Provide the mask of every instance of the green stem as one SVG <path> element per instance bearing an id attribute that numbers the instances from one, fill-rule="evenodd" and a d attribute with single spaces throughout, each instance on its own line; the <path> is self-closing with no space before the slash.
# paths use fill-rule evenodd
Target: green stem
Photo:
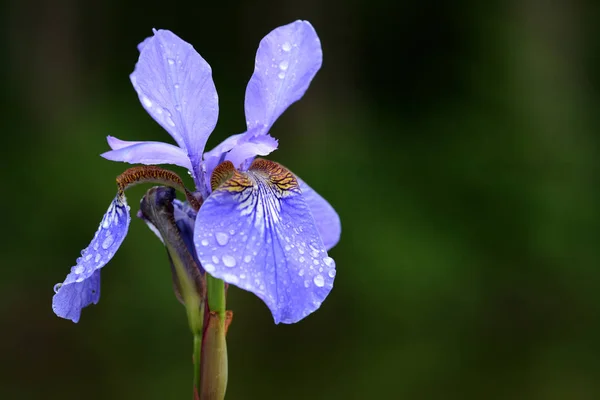
<path id="1" fill-rule="evenodd" d="M 218 313 L 222 327 L 224 327 L 226 315 L 226 305 L 225 286 L 225 282 L 219 279 L 214 278 L 208 274 L 206 274 L 208 304 L 211 311 Z"/>
<path id="2" fill-rule="evenodd" d="M 201 375 L 201 365 L 202 357 L 201 359 L 202 337 L 202 332 L 200 331 L 199 333 L 195 333 L 193 339 L 193 354 L 194 370 L 193 385 L 195 393 L 200 393 Z"/>

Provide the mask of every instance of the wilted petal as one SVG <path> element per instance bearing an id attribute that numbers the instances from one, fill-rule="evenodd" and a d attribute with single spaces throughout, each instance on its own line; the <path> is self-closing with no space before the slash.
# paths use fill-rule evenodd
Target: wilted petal
<path id="1" fill-rule="evenodd" d="M 133 164 L 157 165 L 158 164 L 174 164 L 185 168 L 191 171 L 192 167 L 190 160 L 185 151 L 178 147 L 170 144 L 159 142 L 147 142 L 123 141 L 113 137 L 109 136 L 107 138 L 109 145 L 113 150 L 100 155 L 108 160 L 125 162 Z"/>
<path id="2" fill-rule="evenodd" d="M 187 247 L 190 254 L 195 255 L 195 250 L 193 240 L 196 212 L 187 202 L 182 202 L 177 199 L 173 199 L 174 219 L 180 234 Z"/>
<path id="3" fill-rule="evenodd" d="M 276 163 L 264 160 L 256 160 L 245 174 L 234 170 L 233 176 L 214 190 L 209 198 L 205 200 L 196 219 L 194 240 L 197 254 L 205 270 L 215 277 L 252 292 L 261 298 L 270 309 L 276 322 L 294 323 L 317 309 L 331 290 L 335 274 L 335 263 L 328 255 L 312 216 L 295 177 L 288 171 Z"/>
<path id="4" fill-rule="evenodd" d="M 56 293 L 53 297 L 53 310 L 59 317 L 70 319 L 74 322 L 78 322 L 81 313 L 81 309 L 92 303 L 96 304 L 100 296 L 100 270 L 114 255 L 123 241 L 127 233 L 130 221 L 129 208 L 123 195 L 117 195 L 111 204 L 89 246 L 83 251 L 75 266 L 71 268 L 71 272 L 67 276 L 64 282 L 55 287 Z"/>
<path id="5" fill-rule="evenodd" d="M 207 62 L 196 52 L 192 46 L 168 30 L 154 30 L 154 36 L 142 42 L 140 57 L 130 78 L 144 108 L 176 141 L 187 153 L 194 168 L 193 172 L 197 175 L 205 144 L 216 123 L 218 115 L 218 98 L 211 74 L 211 69 Z"/>
<path id="6" fill-rule="evenodd" d="M 245 102 L 245 109 L 248 131 L 259 127 L 262 133 L 267 133 L 270 127 L 286 108 L 302 97 L 322 63 L 322 53 L 320 41 L 310 22 L 300 20 L 275 29 L 261 40 L 256 56 L 254 72 L 247 86 Z"/>
<path id="7" fill-rule="evenodd" d="M 310 209 L 324 244 L 327 250 L 333 248 L 339 241 L 341 233 L 341 224 L 339 216 L 332 206 L 321 196 L 303 181 L 298 177 L 296 177 L 299 183 L 304 198 Z"/>

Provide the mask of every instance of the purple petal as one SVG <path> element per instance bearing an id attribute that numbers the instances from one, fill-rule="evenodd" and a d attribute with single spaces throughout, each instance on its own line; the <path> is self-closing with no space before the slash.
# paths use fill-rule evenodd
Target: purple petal
<path id="1" fill-rule="evenodd" d="M 237 134 L 229 137 L 222 142 L 214 148 L 208 152 L 204 153 L 204 163 L 206 176 L 210 178 L 212 172 L 216 166 L 225 160 L 226 153 L 236 146 L 244 134 Z M 210 185 L 210 179 L 204 179 L 207 186 L 207 193 L 210 193 L 211 190 Z"/>
<path id="2" fill-rule="evenodd" d="M 267 132 L 276 119 L 293 103 L 302 97 L 322 63 L 322 53 L 320 41 L 310 22 L 300 20 L 275 29 L 261 40 L 256 56 L 254 72 L 247 86 L 245 102 L 245 109 L 248 131 L 259 128 L 263 134 Z"/>
<path id="3" fill-rule="evenodd" d="M 261 135 L 263 136 L 254 137 L 247 139 L 245 137 L 226 155 L 225 160 L 232 162 L 236 168 L 243 167 L 244 160 L 258 156 L 264 156 L 269 154 L 278 148 L 278 141 L 269 135 Z"/>
<path id="4" fill-rule="evenodd" d="M 113 137 L 109 136 L 107 138 L 109 145 L 113 150 L 104 153 L 100 155 L 108 160 L 125 162 L 134 164 L 138 163 L 147 165 L 166 164 L 174 164 L 185 168 L 191 171 L 192 166 L 188 157 L 185 151 L 178 147 L 170 144 L 159 142 L 133 142 L 123 141 Z"/>
<path id="5" fill-rule="evenodd" d="M 299 183 L 304 198 L 310 210 L 315 221 L 322 240 L 327 250 L 329 250 L 337 244 L 340 238 L 341 232 L 341 224 L 339 216 L 331 205 L 322 197 L 302 180 L 300 178 L 296 177 Z"/>
<path id="6" fill-rule="evenodd" d="M 310 211 L 293 174 L 271 161 L 256 160 L 246 173 L 235 172 L 233 177 L 212 192 L 211 196 L 203 203 L 196 219 L 194 240 L 198 257 L 205 270 L 213 276 L 251 292 L 261 298 L 271 310 L 276 323 L 295 323 L 317 309 L 331 290 L 335 274 L 335 263 L 328 255 Z"/>
<path id="7" fill-rule="evenodd" d="M 64 282 L 55 286 L 56 293 L 53 297 L 52 309 L 59 317 L 70 319 L 74 322 L 78 322 L 82 309 L 92 303 L 96 304 L 99 300 L 100 294 L 100 269 L 110 261 L 122 243 L 127 233 L 130 221 L 129 208 L 123 195 L 117 195 L 111 204 L 89 246 L 84 250 Z"/>
<path id="8" fill-rule="evenodd" d="M 211 69 L 207 62 L 190 45 L 168 30 L 155 30 L 153 36 L 142 43 L 139 60 L 130 78 L 144 108 L 175 140 L 179 146 L 186 151 L 194 168 L 193 173 L 198 177 L 200 163 L 205 144 L 216 123 L 218 115 L 218 98 L 211 74 Z"/>
<path id="9" fill-rule="evenodd" d="M 276 149 L 278 144 L 277 140 L 268 135 L 254 137 L 245 133 L 233 135 L 226 139 L 213 149 L 204 154 L 204 159 L 206 176 L 211 176 L 212 172 L 217 165 L 224 161 L 231 161 L 237 168 L 244 167 L 244 161 L 253 158 L 258 155 L 263 156 L 269 154 Z M 210 192 L 210 180 L 206 179 L 208 192 Z"/>

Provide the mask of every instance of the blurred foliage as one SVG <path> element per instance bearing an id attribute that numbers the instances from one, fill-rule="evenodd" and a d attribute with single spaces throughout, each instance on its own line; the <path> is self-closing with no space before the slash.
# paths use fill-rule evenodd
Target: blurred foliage
<path id="1" fill-rule="evenodd" d="M 600 135 L 600 9 L 596 2 L 582 0 L 483 2 L 386 1 L 320 2 L 153 2 L 13 0 L 0 4 L 2 28 L 0 80 L 4 220 L 0 314 L 0 399 L 189 399 L 191 387 L 191 340 L 184 311 L 173 295 L 166 253 L 151 232 L 136 218 L 120 251 L 104 271 L 101 303 L 85 309 L 79 324 L 57 318 L 51 311 L 52 286 L 63 278 L 93 234 L 116 189 L 113 179 L 127 166 L 100 158 L 108 134 L 127 140 L 169 140 L 168 135 L 145 113 L 127 79 L 139 55 L 135 46 L 156 27 L 171 29 L 194 46 L 211 63 L 220 100 L 220 120 L 208 147 L 244 129 L 243 98 L 259 40 L 273 28 L 299 18 L 311 20 L 322 40 L 325 64 L 305 96 L 279 119 L 271 133 L 280 140 L 280 149 L 269 157 L 291 168 L 336 207 L 344 224 L 341 243 L 330 252 L 339 266 L 334 290 L 318 312 L 295 326 L 274 325 L 266 307 L 251 294 L 232 288 L 228 301 L 235 315 L 228 337 L 230 372 L 228 399 L 600 399 L 600 250 Z M 127 192 L 133 212 L 146 186 Z"/>

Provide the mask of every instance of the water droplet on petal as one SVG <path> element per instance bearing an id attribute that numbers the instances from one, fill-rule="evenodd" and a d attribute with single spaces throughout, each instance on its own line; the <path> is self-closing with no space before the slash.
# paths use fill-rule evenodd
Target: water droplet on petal
<path id="1" fill-rule="evenodd" d="M 212 258 L 213 263 L 218 264 L 219 262 L 219 260 L 217 256 L 213 255 Z"/>
<path id="2" fill-rule="evenodd" d="M 310 283 L 310 281 L 309 280 L 305 280 L 304 282 L 304 286 L 307 288 L 309 287 Z"/>
<path id="3" fill-rule="evenodd" d="M 84 271 L 84 267 L 82 266 L 76 266 L 74 270 L 72 271 L 76 274 L 80 274 Z"/>
<path id="4" fill-rule="evenodd" d="M 324 256 L 323 261 L 327 267 L 332 267 L 334 264 L 334 260 L 330 257 L 325 257 Z"/>
<path id="5" fill-rule="evenodd" d="M 336 274 L 336 270 L 335 269 L 331 269 L 328 273 L 329 277 L 334 278 Z"/>
<path id="6" fill-rule="evenodd" d="M 149 108 L 152 107 L 152 101 L 148 98 L 146 96 L 142 96 L 142 98 L 141 99 L 144 105 Z"/>
<path id="7" fill-rule="evenodd" d="M 226 274 L 223 274 L 223 280 L 231 284 L 237 284 L 239 281 L 238 277 L 236 275 L 228 273 L 224 273 Z"/>
<path id="8" fill-rule="evenodd" d="M 303 263 L 305 260 L 305 258 L 301 256 L 300 258 L 299 256 L 299 262 Z"/>
<path id="9" fill-rule="evenodd" d="M 170 65 L 174 65 L 175 63 L 175 61 L 173 59 L 169 58 L 167 60 L 169 64 Z"/>
<path id="10" fill-rule="evenodd" d="M 223 257 L 222 255 L 222 260 L 225 266 L 228 267 L 235 267 L 236 263 L 236 262 L 235 258 L 229 255 L 224 255 Z"/>
<path id="11" fill-rule="evenodd" d="M 284 79 L 285 78 L 285 74 L 284 72 L 280 72 L 278 75 L 278 76 L 280 79 Z"/>
<path id="12" fill-rule="evenodd" d="M 320 275 L 316 275 L 313 280 L 314 284 L 318 287 L 323 287 L 324 285 L 324 280 L 323 276 L 319 274 Z"/>
<path id="13" fill-rule="evenodd" d="M 292 248 L 288 245 L 285 246 L 285 251 L 290 251 L 291 249 Z"/>
<path id="14" fill-rule="evenodd" d="M 100 253 L 97 253 L 95 258 L 94 261 L 96 263 L 98 263 L 100 261 L 101 255 Z"/>
<path id="15" fill-rule="evenodd" d="M 224 246 L 228 243 L 229 239 L 229 237 L 226 233 L 222 232 L 218 232 L 216 235 L 216 239 L 218 244 L 222 246 Z"/>
<path id="16" fill-rule="evenodd" d="M 303 270 L 305 269 L 300 269 L 299 273 L 297 274 L 300 276 L 304 276 L 305 271 Z"/>
<path id="17" fill-rule="evenodd" d="M 84 259 L 86 260 L 84 261 L 89 261 L 93 256 L 93 254 L 89 253 L 91 254 L 87 254 Z"/>
<path id="18" fill-rule="evenodd" d="M 58 293 L 59 289 L 62 287 L 63 283 L 57 283 L 54 287 L 53 289 L 55 293 Z"/>
<path id="19" fill-rule="evenodd" d="M 246 255 L 244 258 L 244 262 L 249 263 L 251 261 L 252 257 L 250 255 Z"/>
<path id="20" fill-rule="evenodd" d="M 208 246 L 209 243 L 207 239 L 203 239 L 201 242 L 202 246 Z"/>
<path id="21" fill-rule="evenodd" d="M 215 270 L 215 266 L 211 264 L 207 264 L 203 266 L 206 271 L 209 272 L 209 273 L 214 271 Z"/>
<path id="22" fill-rule="evenodd" d="M 113 236 L 109 233 L 102 243 L 102 247 L 103 249 L 107 249 L 113 244 L 114 240 Z"/>
<path id="23" fill-rule="evenodd" d="M 291 45 L 289 42 L 285 42 L 282 46 L 282 50 L 286 52 L 289 52 L 290 51 L 292 46 Z"/>
<path id="24" fill-rule="evenodd" d="M 279 68 L 283 71 L 287 70 L 289 65 L 288 61 L 286 60 L 282 61 L 279 65 Z"/>
<path id="25" fill-rule="evenodd" d="M 313 263 L 315 266 L 319 265 L 319 261 L 317 259 L 313 259 Z"/>

